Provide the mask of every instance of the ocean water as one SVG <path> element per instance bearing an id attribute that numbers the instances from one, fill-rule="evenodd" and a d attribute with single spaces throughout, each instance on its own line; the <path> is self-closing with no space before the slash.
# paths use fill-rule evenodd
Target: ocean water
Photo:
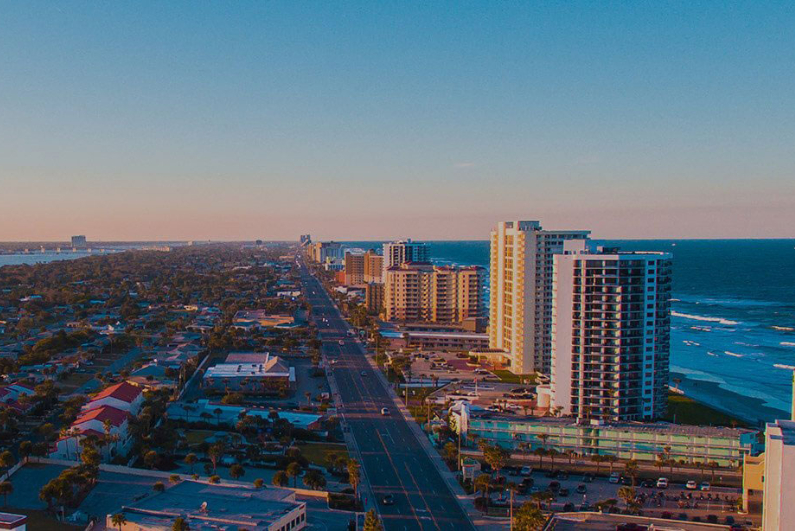
<path id="1" fill-rule="evenodd" d="M 12 254 L 0 254 L 0 267 L 7 265 L 15 265 L 45 263 L 66 260 L 71 260 L 91 256 L 99 256 L 109 254 L 117 251 L 107 251 L 103 252 L 97 251 L 90 252 L 86 251 L 77 251 L 65 250 L 59 253 L 55 251 L 36 252 Z"/>
<path id="2" fill-rule="evenodd" d="M 759 399 L 768 406 L 789 414 L 792 395 L 792 374 L 795 369 L 795 240 L 633 240 L 602 242 L 626 250 L 665 251 L 673 254 L 671 370 L 689 379 L 712 382 L 727 390 L 749 398 Z M 489 267 L 489 246 L 488 241 L 430 241 L 432 261 L 443 264 L 478 265 Z M 350 242 L 349 246 L 362 248 L 379 247 L 374 242 Z"/>

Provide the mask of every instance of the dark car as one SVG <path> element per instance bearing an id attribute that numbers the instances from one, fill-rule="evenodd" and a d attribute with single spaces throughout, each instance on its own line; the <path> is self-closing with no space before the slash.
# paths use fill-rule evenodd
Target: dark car
<path id="1" fill-rule="evenodd" d="M 655 483 L 653 480 L 649 479 L 645 480 L 641 483 L 641 485 L 642 487 L 647 488 L 653 488 L 655 487 Z"/>
<path id="2" fill-rule="evenodd" d="M 393 505 L 394 503 L 394 498 L 392 494 L 387 494 L 383 496 L 381 501 L 383 505 Z"/>
<path id="3" fill-rule="evenodd" d="M 569 479 L 569 475 L 567 472 L 563 471 L 562 471 L 558 473 L 558 478 L 562 480 L 566 480 Z"/>
<path id="4" fill-rule="evenodd" d="M 551 470 L 544 475 L 548 478 L 554 478 L 558 477 L 558 475 L 557 471 Z"/>
<path id="5" fill-rule="evenodd" d="M 532 487 L 534 484 L 534 479 L 531 477 L 524 477 L 522 480 L 521 484 L 522 484 L 528 487 Z"/>
<path id="6" fill-rule="evenodd" d="M 549 483 L 548 489 L 553 492 L 557 492 L 560 488 L 560 483 L 557 481 L 553 481 Z"/>
<path id="7" fill-rule="evenodd" d="M 587 488 L 585 484 L 581 484 L 576 487 L 576 492 L 580 494 L 584 494 L 587 492 Z"/>
<path id="8" fill-rule="evenodd" d="M 517 486 L 517 493 L 523 495 L 527 494 L 530 486 L 524 483 L 519 483 Z"/>
<path id="9" fill-rule="evenodd" d="M 594 481 L 594 476 L 591 474 L 586 474 L 583 479 L 584 482 L 586 483 L 590 483 Z"/>
<path id="10" fill-rule="evenodd" d="M 568 488 L 560 488 L 558 492 L 558 496 L 561 497 L 565 497 L 569 496 L 570 492 Z"/>

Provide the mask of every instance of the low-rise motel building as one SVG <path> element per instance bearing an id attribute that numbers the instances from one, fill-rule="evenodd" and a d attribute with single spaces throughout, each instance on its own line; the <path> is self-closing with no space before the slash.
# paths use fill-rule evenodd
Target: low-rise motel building
<path id="1" fill-rule="evenodd" d="M 757 431 L 747 429 L 682 425 L 659 422 L 650 423 L 589 421 L 570 417 L 539 417 L 506 414 L 482 410 L 466 403 L 460 403 L 453 407 L 455 429 L 462 434 L 466 446 L 473 447 L 480 439 L 513 451 L 531 451 L 537 448 L 554 449 L 559 452 L 572 452 L 582 456 L 603 455 L 629 460 L 653 461 L 669 447 L 671 459 L 688 464 L 716 462 L 719 467 L 736 467 L 742 463 L 744 455 L 757 453 L 760 449 Z"/>
<path id="2" fill-rule="evenodd" d="M 279 358 L 268 353 L 234 353 L 228 355 L 225 362 L 209 367 L 203 376 L 202 387 L 207 390 L 213 390 L 219 392 L 231 391 L 254 394 L 265 393 L 273 393 L 282 390 L 294 389 L 296 385 L 296 378 L 295 369 Z"/>

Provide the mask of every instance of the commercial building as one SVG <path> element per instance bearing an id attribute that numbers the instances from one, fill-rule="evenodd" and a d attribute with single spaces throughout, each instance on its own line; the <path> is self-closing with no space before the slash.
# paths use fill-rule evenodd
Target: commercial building
<path id="1" fill-rule="evenodd" d="M 307 251 L 310 259 L 318 263 L 323 264 L 329 262 L 341 262 L 344 258 L 342 245 L 337 242 L 315 242 L 317 243 L 307 245 Z"/>
<path id="2" fill-rule="evenodd" d="M 185 480 L 168 487 L 161 493 L 144 498 L 120 509 L 126 522 L 122 524 L 113 524 L 111 513 L 106 516 L 107 529 L 119 529 L 123 531 L 172 531 L 175 518 L 183 518 L 191 530 L 245 529 L 249 531 L 294 531 L 306 528 L 306 504 L 296 501 L 294 492 L 284 489 L 270 488 L 262 489 L 241 485 L 211 484 L 199 481 Z"/>
<path id="3" fill-rule="evenodd" d="M 767 424 L 765 434 L 764 475 L 763 512 L 763 524 L 762 528 L 766 531 L 781 531 L 795 529 L 795 506 L 792 502 L 792 494 L 795 490 L 795 420 L 779 420 Z"/>
<path id="4" fill-rule="evenodd" d="M 383 271 L 382 276 L 385 277 L 387 269 L 401 265 L 407 262 L 412 262 L 423 263 L 430 262 L 430 247 L 424 243 L 416 242 L 408 239 L 383 244 Z"/>
<path id="5" fill-rule="evenodd" d="M 231 391 L 252 394 L 266 394 L 288 389 L 294 389 L 296 382 L 295 369 L 289 366 L 277 356 L 273 356 L 268 353 L 258 353 L 254 354 L 230 354 L 224 362 L 208 368 L 203 377 L 203 388 L 221 392 Z"/>
<path id="6" fill-rule="evenodd" d="M 756 431 L 736 428 L 679 425 L 662 422 L 651 423 L 586 421 L 569 417 L 537 417 L 496 413 L 478 409 L 464 403 L 452 411 L 456 414 L 455 428 L 465 435 L 467 446 L 475 446 L 475 440 L 484 440 L 515 451 L 531 451 L 537 448 L 554 449 L 561 453 L 571 451 L 583 456 L 608 455 L 627 460 L 655 461 L 658 455 L 668 455 L 672 459 L 690 464 L 714 462 L 723 467 L 737 467 L 743 460 L 744 455 L 758 453 L 759 447 Z M 666 448 L 670 449 L 670 454 L 666 454 Z"/>
<path id="7" fill-rule="evenodd" d="M 504 353 L 500 358 L 513 373 L 524 374 L 539 371 L 549 375 L 551 356 L 552 294 L 553 255 L 563 252 L 564 243 L 571 240 L 588 240 L 589 231 L 544 231 L 538 221 L 509 221 L 498 223 L 490 238 L 490 349 L 501 349 Z"/>
<path id="8" fill-rule="evenodd" d="M 484 269 L 476 266 L 461 268 L 434 266 L 428 263 L 418 263 L 408 262 L 387 269 L 384 279 L 384 298 L 385 320 L 390 321 L 424 321 L 442 323 L 459 323 L 467 319 L 477 319 L 483 315 L 483 285 L 485 277 Z"/>
<path id="9" fill-rule="evenodd" d="M 626 253 L 609 250 L 590 251 L 580 242 L 567 242 L 564 254 L 554 255 L 551 370 L 552 403 L 561 414 L 584 418 L 620 421 L 652 420 L 663 415 L 667 406 L 669 375 L 671 266 L 671 255 L 666 253 Z M 570 253 L 568 247 L 579 249 Z"/>
<path id="10" fill-rule="evenodd" d="M 71 237 L 71 243 L 73 248 L 87 248 L 87 239 L 85 235 L 77 235 Z"/>
<path id="11" fill-rule="evenodd" d="M 27 516 L 15 514 L 0 512 L 0 530 L 19 531 L 26 531 L 27 527 Z"/>

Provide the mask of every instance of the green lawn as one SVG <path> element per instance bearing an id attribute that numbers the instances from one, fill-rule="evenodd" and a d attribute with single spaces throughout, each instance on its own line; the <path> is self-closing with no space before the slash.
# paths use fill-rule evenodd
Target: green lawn
<path id="1" fill-rule="evenodd" d="M 28 509 L 6 508 L 5 507 L 1 510 L 14 514 L 27 515 L 27 529 L 38 531 L 69 531 L 82 530 L 86 526 L 78 526 L 59 522 L 55 518 L 44 511 Z"/>
<path id="2" fill-rule="evenodd" d="M 677 424 L 696 425 L 713 425 L 730 426 L 735 425 L 739 427 L 745 426 L 745 423 L 731 416 L 695 401 L 695 400 L 676 393 L 669 393 L 667 415 L 662 419 L 671 422 L 675 420 Z"/>
<path id="3" fill-rule="evenodd" d="M 347 447 L 343 444 L 327 443 L 304 443 L 306 444 L 298 444 L 302 454 L 311 464 L 322 467 L 328 467 L 330 464 L 327 458 L 330 453 L 335 453 L 343 456 L 348 457 Z"/>
<path id="4" fill-rule="evenodd" d="M 216 432 L 209 430 L 188 430 L 185 435 L 186 435 L 186 439 L 189 446 L 195 446 L 200 444 L 205 441 L 205 439 L 213 435 Z"/>
<path id="5" fill-rule="evenodd" d="M 530 374 L 518 375 L 506 370 L 493 370 L 492 373 L 499 377 L 502 382 L 520 384 L 524 380 L 528 380 L 529 384 L 535 382 L 536 374 Z"/>

